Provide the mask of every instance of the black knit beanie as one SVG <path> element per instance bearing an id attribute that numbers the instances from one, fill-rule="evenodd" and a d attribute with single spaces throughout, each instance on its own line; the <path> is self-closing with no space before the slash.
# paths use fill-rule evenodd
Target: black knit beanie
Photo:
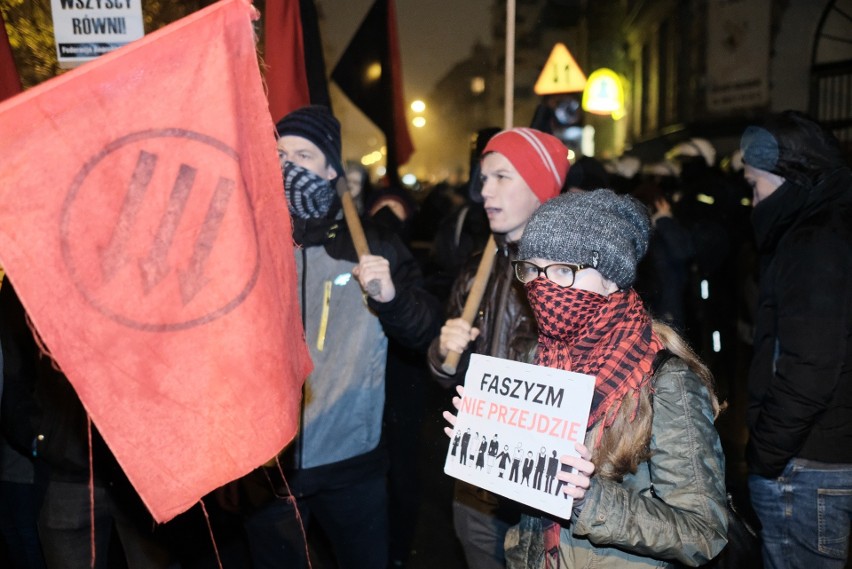
<path id="1" fill-rule="evenodd" d="M 529 220 L 519 244 L 518 259 L 537 258 L 566 263 L 584 264 L 594 268 L 606 278 L 616 283 L 620 289 L 629 288 L 635 280 L 637 265 L 647 250 L 651 226 L 648 211 L 639 201 L 628 195 L 619 195 L 608 189 L 599 189 L 588 192 L 562 194 L 542 204 Z"/>
<path id="2" fill-rule="evenodd" d="M 338 176 L 345 176 L 341 158 L 341 129 L 339 121 L 333 116 L 327 107 L 319 105 L 309 105 L 293 111 L 281 119 L 276 125 L 276 130 L 279 137 L 287 135 L 299 136 L 308 140 L 317 146 L 324 154 L 328 163 L 337 172 Z"/>

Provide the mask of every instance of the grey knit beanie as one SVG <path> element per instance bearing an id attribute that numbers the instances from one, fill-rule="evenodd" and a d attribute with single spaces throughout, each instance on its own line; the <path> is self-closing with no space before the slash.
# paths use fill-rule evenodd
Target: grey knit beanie
<path id="1" fill-rule="evenodd" d="M 616 283 L 620 289 L 629 288 L 635 280 L 637 264 L 647 251 L 651 226 L 648 211 L 639 201 L 629 195 L 618 195 L 607 188 L 587 192 L 562 194 L 542 204 L 529 220 L 519 244 L 519 259 L 540 258 L 559 262 L 589 265 L 595 268 L 606 278 Z"/>

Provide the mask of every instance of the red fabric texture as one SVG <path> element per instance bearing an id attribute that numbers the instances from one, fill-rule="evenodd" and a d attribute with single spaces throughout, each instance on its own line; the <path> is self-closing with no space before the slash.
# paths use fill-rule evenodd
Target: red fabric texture
<path id="1" fill-rule="evenodd" d="M 8 38 L 2 13 L 0 11 L 0 101 L 17 94 L 22 91 L 22 86 L 11 50 L 11 46 Z"/>
<path id="2" fill-rule="evenodd" d="M 312 367 L 301 327 L 290 224 L 269 112 L 258 67 L 251 20 L 257 13 L 247 0 L 223 0 L 125 47 L 0 103 L 0 260 L 45 344 L 76 390 L 88 413 L 155 519 L 163 523 L 194 505 L 202 495 L 248 472 L 276 455 L 296 433 L 301 386 Z"/>
<path id="3" fill-rule="evenodd" d="M 393 125 L 394 133 L 393 140 L 398 165 L 402 165 L 408 162 L 414 151 L 413 143 L 409 134 L 405 108 L 405 102 L 402 83 L 402 65 L 400 55 L 397 20 L 394 0 L 387 0 L 387 36 L 391 74 L 393 117 Z"/>
<path id="4" fill-rule="evenodd" d="M 537 278 L 526 285 L 527 293 L 539 327 L 539 346 L 536 356 L 536 364 L 596 376 L 595 390 L 588 424 L 589 428 L 602 418 L 611 423 L 625 396 L 638 398 L 639 390 L 650 380 L 654 357 L 663 346 L 659 338 L 653 333 L 651 320 L 638 294 L 632 289 L 618 291 L 607 296 L 569 287 L 561 287 L 546 278 Z"/>
<path id="5" fill-rule="evenodd" d="M 509 160 L 539 200 L 542 203 L 560 194 L 569 169 L 568 150 L 558 138 L 535 129 L 527 128 L 513 128 L 499 133 L 491 138 L 483 151 L 483 155 L 489 152 L 498 152 Z"/>
<path id="6" fill-rule="evenodd" d="M 267 68 L 265 75 L 267 87 L 270 114 L 276 121 L 295 109 L 310 104 L 310 94 L 307 80 L 302 29 L 301 25 L 299 0 L 266 0 L 264 17 L 265 21 L 264 32 L 265 42 L 264 55 Z"/>

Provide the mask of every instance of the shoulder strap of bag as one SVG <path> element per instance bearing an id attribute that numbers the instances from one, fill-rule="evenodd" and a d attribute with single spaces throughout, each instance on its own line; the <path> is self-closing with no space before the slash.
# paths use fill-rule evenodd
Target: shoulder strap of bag
<path id="1" fill-rule="evenodd" d="M 664 348 L 664 349 L 658 351 L 656 355 L 652 364 L 652 375 L 656 375 L 660 368 L 669 360 L 676 355 L 668 349 Z"/>

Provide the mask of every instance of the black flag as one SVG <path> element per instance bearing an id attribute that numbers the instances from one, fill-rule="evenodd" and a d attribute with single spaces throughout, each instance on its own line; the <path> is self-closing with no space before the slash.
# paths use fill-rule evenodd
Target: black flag
<path id="1" fill-rule="evenodd" d="M 385 134 L 387 147 L 387 173 L 395 179 L 397 166 L 407 162 L 413 152 L 413 147 L 406 123 L 402 87 L 401 63 L 399 53 L 394 0 L 376 0 L 333 70 L 331 77 L 356 106 Z"/>

